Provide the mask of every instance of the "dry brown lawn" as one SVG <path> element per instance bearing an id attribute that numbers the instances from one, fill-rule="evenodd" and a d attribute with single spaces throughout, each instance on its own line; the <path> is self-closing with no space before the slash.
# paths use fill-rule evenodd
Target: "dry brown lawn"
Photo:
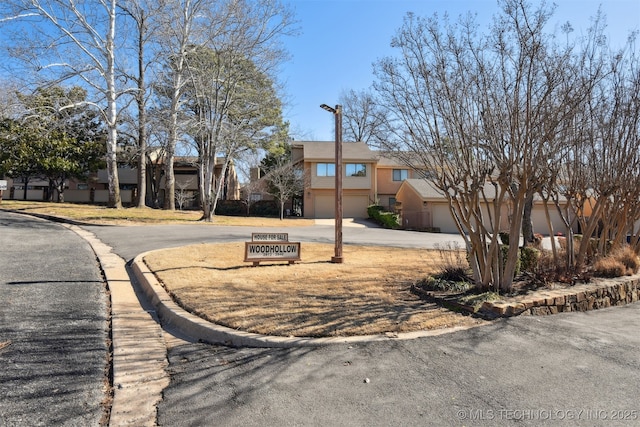
<path id="1" fill-rule="evenodd" d="M 314 220 L 301 218 L 286 218 L 282 220 L 278 218 L 248 217 L 222 216 L 216 215 L 213 222 L 207 223 L 200 221 L 203 211 L 175 211 L 147 208 L 132 208 L 114 209 L 96 205 L 8 200 L 3 200 L 0 208 L 29 213 L 49 215 L 81 222 L 97 224 L 126 225 L 156 224 L 169 223 L 197 223 L 205 225 L 224 225 L 262 227 L 286 227 L 309 226 L 314 225 Z"/>
<path id="2" fill-rule="evenodd" d="M 343 252 L 345 261 L 342 265 L 329 263 L 334 247 L 328 244 L 302 243 L 301 262 L 291 265 L 284 263 L 263 263 L 256 267 L 244 262 L 244 242 L 220 244 L 203 244 L 152 252 L 145 257 L 146 263 L 177 302 L 191 312 L 214 323 L 245 331 L 269 335 L 314 337 L 363 335 L 417 331 L 480 324 L 481 320 L 450 311 L 422 300 L 410 292 L 410 285 L 441 267 L 440 254 L 436 251 L 381 247 L 344 246 Z"/>

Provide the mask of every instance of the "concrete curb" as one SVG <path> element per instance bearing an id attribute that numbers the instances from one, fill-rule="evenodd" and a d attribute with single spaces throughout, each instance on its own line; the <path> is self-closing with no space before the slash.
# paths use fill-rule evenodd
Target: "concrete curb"
<path id="1" fill-rule="evenodd" d="M 133 287 L 123 259 L 112 252 L 112 248 L 102 242 L 93 234 L 75 225 L 61 224 L 88 242 L 98 259 L 107 281 L 111 299 L 111 320 L 113 355 L 113 397 L 109 425 L 114 426 L 134 425 L 139 426 L 156 426 L 157 412 L 157 404 L 161 401 L 164 388 L 169 385 L 169 376 L 166 370 L 168 363 L 162 329 L 149 313 L 142 308 Z"/>
<path id="2" fill-rule="evenodd" d="M 450 333 L 471 328 L 477 326 L 456 327 L 434 330 L 392 334 L 360 336 L 316 338 L 306 337 L 284 337 L 268 336 L 241 331 L 214 324 L 188 312 L 174 302 L 163 286 L 158 281 L 154 273 L 149 270 L 144 261 L 146 255 L 155 251 L 138 254 L 131 263 L 132 270 L 141 289 L 150 303 L 153 307 L 163 327 L 172 328 L 195 340 L 208 343 L 237 347 L 279 348 L 308 347 L 345 343 L 351 343 L 394 340 L 403 339 L 413 339 Z"/>

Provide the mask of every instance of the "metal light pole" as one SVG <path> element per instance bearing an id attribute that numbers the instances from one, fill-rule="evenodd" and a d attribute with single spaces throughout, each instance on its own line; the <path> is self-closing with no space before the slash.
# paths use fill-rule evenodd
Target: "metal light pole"
<path id="1" fill-rule="evenodd" d="M 342 120 L 342 109 L 341 105 L 337 105 L 333 108 L 325 104 L 321 104 L 320 107 L 335 115 L 335 253 L 331 260 L 332 263 L 343 263 L 342 244 L 342 219 L 343 214 L 342 203 Z"/>

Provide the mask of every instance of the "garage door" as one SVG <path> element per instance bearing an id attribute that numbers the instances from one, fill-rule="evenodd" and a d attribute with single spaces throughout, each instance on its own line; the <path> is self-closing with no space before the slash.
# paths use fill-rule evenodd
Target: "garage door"
<path id="1" fill-rule="evenodd" d="M 455 224 L 455 222 L 449 210 L 448 205 L 438 204 L 432 204 L 433 220 L 433 226 L 440 228 L 440 232 L 445 233 L 458 233 L 458 230 Z"/>
<path id="2" fill-rule="evenodd" d="M 366 218 L 367 216 L 368 196 L 343 196 L 343 218 Z M 334 218 L 335 206 L 335 200 L 334 196 L 319 195 L 315 197 L 314 205 L 315 207 L 315 218 Z"/>
<path id="3" fill-rule="evenodd" d="M 343 217 L 348 218 L 367 218 L 368 196 L 348 196 L 343 198 Z"/>

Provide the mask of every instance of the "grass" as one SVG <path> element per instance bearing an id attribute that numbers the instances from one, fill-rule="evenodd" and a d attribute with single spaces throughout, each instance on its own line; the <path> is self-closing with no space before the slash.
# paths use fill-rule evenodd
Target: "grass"
<path id="1" fill-rule="evenodd" d="M 244 262 L 244 243 L 227 243 L 214 245 L 197 245 L 152 252 L 144 259 L 178 303 L 188 310 L 210 321 L 236 329 L 258 333 L 282 336 L 342 336 L 406 332 L 479 324 L 480 320 L 459 314 L 425 301 L 410 292 L 411 284 L 441 269 L 443 261 L 443 250 L 411 249 L 344 245 L 344 264 L 329 263 L 334 249 L 333 245 L 302 243 L 301 261 L 291 266 L 286 263 L 262 264 L 256 267 Z M 99 206 L 3 200 L 0 208 L 55 216 L 86 223 L 124 225 L 176 223 L 210 224 L 199 222 L 201 211 L 171 211 L 131 208 L 117 210 Z M 314 225 L 314 220 L 296 218 L 281 220 L 274 218 L 216 217 L 213 225 L 297 227 Z"/>
<path id="2" fill-rule="evenodd" d="M 173 223 L 197 223 L 218 225 L 267 227 L 271 226 L 288 227 L 310 226 L 314 224 L 314 220 L 299 218 L 286 218 L 282 220 L 275 218 L 220 216 L 215 216 L 213 223 L 205 223 L 201 221 L 202 211 L 172 211 L 148 208 L 133 208 L 113 209 L 102 206 L 82 204 L 39 202 L 8 200 L 3 200 L 0 205 L 1 209 L 13 210 L 21 212 L 55 216 L 75 221 L 96 224 L 131 225 Z"/>
<path id="3" fill-rule="evenodd" d="M 302 261 L 292 265 L 280 263 L 265 264 L 255 267 L 243 261 L 244 243 L 226 243 L 217 245 L 205 244 L 152 252 L 144 260 L 177 302 L 190 311 L 210 321 L 236 329 L 257 333 L 282 336 L 344 336 L 406 332 L 478 324 L 479 320 L 458 314 L 422 300 L 410 292 L 410 286 L 416 279 L 432 273 L 439 268 L 440 257 L 437 251 L 413 249 L 345 245 L 343 252 L 345 262 L 341 264 L 329 263 L 334 247 L 328 244 L 303 243 L 301 250 Z"/>

